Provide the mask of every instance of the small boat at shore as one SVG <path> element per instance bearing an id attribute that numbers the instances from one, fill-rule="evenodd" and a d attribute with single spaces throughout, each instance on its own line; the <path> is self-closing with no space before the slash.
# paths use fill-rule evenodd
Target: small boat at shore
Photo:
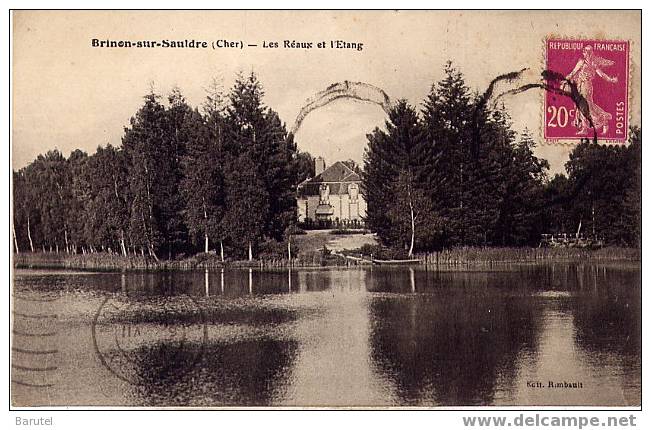
<path id="1" fill-rule="evenodd" d="M 417 259 L 410 259 L 390 260 L 386 260 L 372 259 L 372 263 L 374 264 L 381 265 L 406 265 L 419 264 L 421 260 Z"/>
<path id="2" fill-rule="evenodd" d="M 348 260 L 354 261 L 358 264 L 366 264 L 389 265 L 404 265 L 419 264 L 421 260 L 417 259 L 398 259 L 384 260 L 372 258 L 365 258 L 362 256 L 358 257 L 337 253 L 333 253 L 333 254 Z"/>

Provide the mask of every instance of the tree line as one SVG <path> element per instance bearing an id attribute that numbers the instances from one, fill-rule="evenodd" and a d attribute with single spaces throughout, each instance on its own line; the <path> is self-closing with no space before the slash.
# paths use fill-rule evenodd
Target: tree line
<path id="1" fill-rule="evenodd" d="M 410 256 L 415 250 L 425 251 L 458 246 L 538 246 L 542 234 L 585 234 L 613 245 L 640 246 L 641 130 L 635 127 L 631 129 L 629 146 L 590 143 L 587 139 L 574 148 L 566 165 L 567 175 L 559 174 L 549 179 L 549 162 L 534 155 L 536 143 L 529 131 L 517 134 L 504 107 L 488 105 L 480 94 L 470 90 L 461 72 L 447 62 L 443 79 L 432 86 L 420 112 L 403 100 L 397 102 L 388 115 L 385 130 L 377 128 L 367 136 L 368 142 L 364 163 L 363 192 L 368 204 L 367 223 L 385 245 L 406 250 Z"/>
<path id="2" fill-rule="evenodd" d="M 165 103 L 153 91 L 144 97 L 144 103 L 125 128 L 121 146 L 98 147 L 92 156 L 75 149 L 67 159 L 56 149 L 40 155 L 31 164 L 13 173 L 14 211 L 13 235 L 16 250 L 42 251 L 64 251 L 72 253 L 107 251 L 169 259 L 184 254 L 214 250 L 224 256 L 224 248 L 238 258 L 271 249 L 284 240 L 296 222 L 295 185 L 313 173 L 311 155 L 298 151 L 295 142 L 276 112 L 263 104 L 264 91 L 255 74 L 238 77 L 229 93 L 225 96 L 214 82 L 200 110 L 189 106 L 179 89 L 174 89 Z"/>
<path id="3" fill-rule="evenodd" d="M 202 251 L 240 258 L 262 253 L 283 253 L 289 236 L 296 231 L 296 185 L 315 174 L 312 155 L 300 151 L 276 112 L 263 103 L 264 91 L 255 75 L 239 76 L 227 95 L 213 83 L 201 108 L 191 107 L 177 88 L 165 100 L 152 91 L 125 128 L 120 146 L 99 146 L 93 155 L 75 149 L 67 159 L 57 149 L 38 156 L 30 165 L 13 172 L 13 244 L 17 251 L 114 252 L 168 259 Z M 530 132 L 515 133 L 505 108 L 489 105 L 466 85 L 463 75 L 448 62 L 442 80 L 434 84 L 419 111 L 402 99 L 390 110 L 384 131 L 377 128 L 370 133 L 364 162 L 362 193 L 368 204 L 366 223 L 385 245 L 412 253 L 459 246 L 537 246 L 543 233 L 583 233 L 616 245 L 639 246 L 641 206 L 641 129 L 631 128 L 629 146 L 582 143 L 573 148 L 564 174 L 548 177 L 549 162 L 534 155 L 535 141 Z"/>

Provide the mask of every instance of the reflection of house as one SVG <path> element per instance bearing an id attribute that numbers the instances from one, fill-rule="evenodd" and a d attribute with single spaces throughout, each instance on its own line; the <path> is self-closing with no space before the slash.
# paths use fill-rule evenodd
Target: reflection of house
<path id="1" fill-rule="evenodd" d="M 297 200 L 299 221 L 307 223 L 327 223 L 356 224 L 363 223 L 363 219 L 366 215 L 366 203 L 361 193 L 361 176 L 355 171 L 354 163 L 338 161 L 326 169 L 324 158 L 318 157 L 315 161 L 315 177 L 304 181 L 298 187 Z"/>

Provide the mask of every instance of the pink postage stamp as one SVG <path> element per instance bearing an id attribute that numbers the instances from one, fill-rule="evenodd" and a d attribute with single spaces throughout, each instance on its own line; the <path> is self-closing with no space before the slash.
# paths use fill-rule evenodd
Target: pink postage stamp
<path id="1" fill-rule="evenodd" d="M 584 138 L 595 139 L 600 142 L 615 143 L 627 142 L 628 134 L 629 108 L 628 92 L 629 62 L 629 42 L 620 40 L 594 40 L 584 39 L 551 38 L 546 40 L 545 54 L 547 71 L 556 78 L 548 79 L 547 84 L 550 90 L 545 93 L 544 118 L 544 136 L 547 141 L 578 140 Z"/>

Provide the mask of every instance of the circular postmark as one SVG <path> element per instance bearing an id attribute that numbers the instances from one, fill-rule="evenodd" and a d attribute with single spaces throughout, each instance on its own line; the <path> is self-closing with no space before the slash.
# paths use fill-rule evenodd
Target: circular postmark
<path id="1" fill-rule="evenodd" d="M 191 296 L 179 296 L 162 300 L 135 300 L 130 298 L 110 297 L 103 300 L 94 317 L 92 324 L 92 337 L 95 351 L 101 363 L 112 373 L 120 379 L 134 385 L 141 385 L 179 379 L 196 367 L 202 358 L 207 339 L 207 328 L 205 315 L 198 303 Z"/>

